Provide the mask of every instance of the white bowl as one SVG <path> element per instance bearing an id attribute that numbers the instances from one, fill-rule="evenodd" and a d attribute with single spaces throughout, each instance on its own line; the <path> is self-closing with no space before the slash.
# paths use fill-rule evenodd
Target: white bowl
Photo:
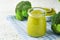
<path id="1" fill-rule="evenodd" d="M 51 16 L 46 16 L 46 21 L 51 21 Z"/>

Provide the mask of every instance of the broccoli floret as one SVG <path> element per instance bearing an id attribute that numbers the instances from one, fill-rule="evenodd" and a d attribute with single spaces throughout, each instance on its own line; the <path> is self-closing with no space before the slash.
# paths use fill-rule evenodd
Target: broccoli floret
<path id="1" fill-rule="evenodd" d="M 22 1 L 18 3 L 15 9 L 16 15 L 16 19 L 20 20 L 24 20 L 24 16 L 25 17 L 27 18 L 28 16 L 28 12 L 27 14 L 28 9 L 32 8 L 31 7 L 31 3 L 28 1 Z"/>
<path id="2" fill-rule="evenodd" d="M 59 13 L 54 15 L 53 17 L 52 15 L 52 23 L 55 24 L 53 23 L 58 24 L 60 24 L 60 11 Z"/>
<path id="3" fill-rule="evenodd" d="M 59 11 L 57 15 L 56 13 L 53 17 L 52 15 L 52 24 L 51 29 L 52 29 L 54 33 L 59 34 L 60 34 L 60 13 Z"/>

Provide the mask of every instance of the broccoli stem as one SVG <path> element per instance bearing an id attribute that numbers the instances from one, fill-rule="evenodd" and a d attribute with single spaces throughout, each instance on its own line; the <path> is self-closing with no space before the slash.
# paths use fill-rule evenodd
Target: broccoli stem
<path id="1" fill-rule="evenodd" d="M 17 10 L 16 17 L 17 20 L 21 20 L 22 21 L 24 19 L 22 15 L 22 12 Z"/>

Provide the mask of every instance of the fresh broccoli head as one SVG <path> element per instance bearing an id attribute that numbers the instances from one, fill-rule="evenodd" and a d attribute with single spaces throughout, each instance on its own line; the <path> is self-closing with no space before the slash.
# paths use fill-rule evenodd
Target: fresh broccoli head
<path id="1" fill-rule="evenodd" d="M 31 7 L 31 3 L 28 1 L 22 1 L 18 3 L 15 9 L 16 15 L 16 19 L 20 20 L 24 20 L 24 16 L 25 17 L 27 18 L 28 16 L 28 12 L 27 14 L 29 8 L 30 10 Z"/>
<path id="2" fill-rule="evenodd" d="M 59 13 L 54 15 L 53 17 L 52 15 L 52 26 L 51 27 L 54 33 L 59 34 L 60 34 L 60 11 Z"/>
<path id="3" fill-rule="evenodd" d="M 55 24 L 60 24 L 60 11 L 59 13 L 54 15 L 53 17 L 52 15 L 52 23 Z"/>

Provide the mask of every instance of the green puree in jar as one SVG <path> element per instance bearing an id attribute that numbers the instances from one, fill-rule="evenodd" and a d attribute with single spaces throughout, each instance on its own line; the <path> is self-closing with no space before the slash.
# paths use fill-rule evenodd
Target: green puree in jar
<path id="1" fill-rule="evenodd" d="M 34 10 L 30 13 L 32 14 L 28 17 L 27 27 L 28 26 L 27 28 L 28 32 L 29 35 L 33 37 L 37 37 L 42 36 L 45 34 L 46 30 L 46 21 L 45 16 L 42 15 L 42 11 L 38 10 Z"/>

